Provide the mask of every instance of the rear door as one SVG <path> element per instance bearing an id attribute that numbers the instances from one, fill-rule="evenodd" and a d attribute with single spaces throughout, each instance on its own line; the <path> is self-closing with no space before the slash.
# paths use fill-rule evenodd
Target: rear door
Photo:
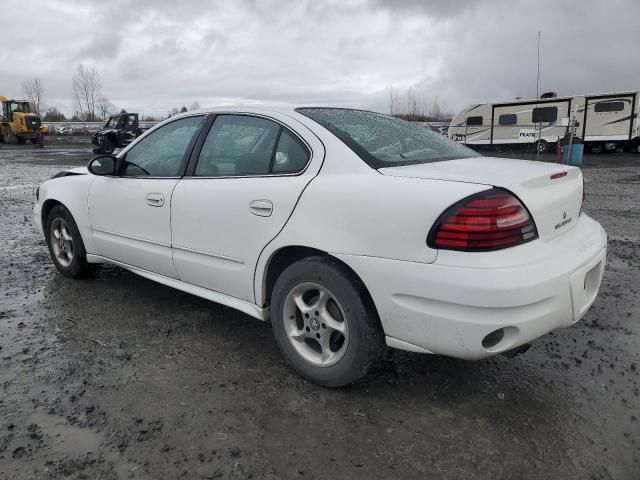
<path id="1" fill-rule="evenodd" d="M 635 94 L 627 95 L 615 95 L 592 97 L 587 97 L 586 102 L 586 107 L 583 119 L 583 133 L 585 141 L 602 141 L 625 140 L 629 139 L 632 132 L 632 125 L 634 114 L 634 106 L 636 101 Z"/>
<path id="2" fill-rule="evenodd" d="M 98 255 L 169 277 L 178 277 L 172 262 L 170 216 L 170 205 L 173 192 L 185 168 L 190 144 L 204 119 L 203 114 L 175 120 L 155 130 L 135 145 L 121 158 L 119 176 L 96 176 L 90 188 L 88 203 L 91 226 Z"/>
<path id="3" fill-rule="evenodd" d="M 217 116 L 201 147 L 196 147 L 197 162 L 190 166 L 188 174 L 178 184 L 173 193 L 171 214 L 174 264 L 181 280 L 186 282 L 249 301 L 254 301 L 253 279 L 258 258 L 263 249 L 282 229 L 292 212 L 304 188 L 317 172 L 324 152 L 319 141 L 309 135 L 305 139 L 290 126 L 277 119 L 243 114 L 226 114 Z"/>

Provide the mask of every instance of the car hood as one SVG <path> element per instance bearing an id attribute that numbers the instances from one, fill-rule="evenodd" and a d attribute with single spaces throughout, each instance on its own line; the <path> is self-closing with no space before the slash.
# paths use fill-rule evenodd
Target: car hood
<path id="1" fill-rule="evenodd" d="M 65 170 L 59 172 L 52 177 L 53 179 L 57 178 L 78 175 L 85 175 L 89 173 L 89 172 L 86 166 L 82 167 L 78 167 Z"/>
<path id="2" fill-rule="evenodd" d="M 116 129 L 102 129 L 100 130 L 95 132 L 94 135 L 104 135 L 108 133 L 114 132 L 118 132 L 117 131 Z"/>

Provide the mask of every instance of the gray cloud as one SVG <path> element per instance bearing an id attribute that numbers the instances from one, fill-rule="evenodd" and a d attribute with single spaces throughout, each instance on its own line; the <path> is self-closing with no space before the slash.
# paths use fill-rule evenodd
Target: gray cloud
<path id="1" fill-rule="evenodd" d="M 489 2 L 486 0 L 457 0 L 453 1 L 425 0 L 372 0 L 371 4 L 375 7 L 387 9 L 391 11 L 401 11 L 403 10 L 418 14 L 425 14 L 433 18 L 442 18 L 453 17 L 469 11 L 487 7 Z"/>
<path id="2" fill-rule="evenodd" d="M 3 23 L 4 48 L 0 50 L 0 94 L 19 96 L 21 81 L 39 75 L 46 87 L 45 103 L 71 112 L 71 73 L 79 63 L 94 64 L 102 76 L 104 92 L 117 106 L 150 114 L 163 114 L 170 108 L 199 101 L 201 105 L 246 101 L 253 102 L 329 103 L 387 110 L 387 87 L 405 88 L 413 85 L 427 96 L 437 96 L 453 111 L 468 103 L 535 96 L 536 36 L 542 30 L 542 68 L 541 91 L 553 90 L 563 94 L 638 88 L 640 66 L 632 56 L 638 39 L 636 23 L 640 15 L 640 3 L 630 0 L 565 2 L 512 0 L 443 2 L 412 0 L 355 0 L 299 1 L 251 0 L 228 2 L 158 0 L 132 2 L 121 0 L 95 3 L 76 0 L 28 0 L 3 6 L 3 18 L 24 18 L 24 12 L 39 12 L 29 16 L 29 35 L 20 21 Z"/>

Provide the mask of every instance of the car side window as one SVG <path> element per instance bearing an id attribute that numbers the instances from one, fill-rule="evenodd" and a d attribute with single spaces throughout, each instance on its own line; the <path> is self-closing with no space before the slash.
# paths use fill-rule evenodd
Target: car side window
<path id="1" fill-rule="evenodd" d="M 283 129 L 278 142 L 272 168 L 272 173 L 295 173 L 304 169 L 309 159 L 309 152 L 300 140 L 286 130 Z"/>
<path id="2" fill-rule="evenodd" d="M 245 115 L 220 115 L 216 119 L 202 147 L 195 170 L 194 175 L 211 177 L 222 176 L 245 176 L 266 175 L 272 173 L 294 173 L 303 169 L 309 159 L 309 154 L 305 146 L 289 131 L 274 121 Z"/>
<path id="3" fill-rule="evenodd" d="M 216 119 L 203 144 L 195 170 L 195 176 L 239 176 L 268 174 L 275 144 L 280 130 L 280 125 L 272 121 L 260 118 L 242 115 L 220 115 Z"/>
<path id="4" fill-rule="evenodd" d="M 198 130 L 204 119 L 203 114 L 179 119 L 162 126 L 145 137 L 128 151 L 125 157 L 122 173 L 124 177 L 131 176 L 175 177 L 179 175 L 185 152 L 191 140 Z"/>

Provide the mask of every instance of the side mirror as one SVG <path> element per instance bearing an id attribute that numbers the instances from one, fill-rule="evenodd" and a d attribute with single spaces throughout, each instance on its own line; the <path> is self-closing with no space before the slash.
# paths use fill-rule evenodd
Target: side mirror
<path id="1" fill-rule="evenodd" d="M 102 176 L 115 175 L 116 171 L 116 157 L 111 155 L 102 155 L 92 159 L 89 163 L 87 168 L 89 172 L 95 175 Z"/>

